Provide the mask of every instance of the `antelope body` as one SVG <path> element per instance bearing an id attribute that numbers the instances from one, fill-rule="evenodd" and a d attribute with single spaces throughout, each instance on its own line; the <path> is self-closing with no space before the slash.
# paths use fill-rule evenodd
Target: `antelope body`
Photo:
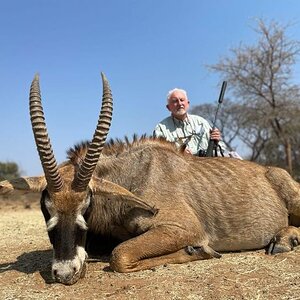
<path id="1" fill-rule="evenodd" d="M 181 263 L 221 256 L 218 252 L 267 248 L 270 254 L 292 250 L 298 243 L 300 233 L 298 228 L 289 225 L 289 215 L 300 216 L 300 196 L 299 185 L 283 169 L 261 166 L 250 162 L 227 158 L 200 158 L 184 154 L 177 150 L 174 145 L 165 141 L 149 138 L 135 139 L 131 142 L 112 142 L 103 147 L 109 129 L 112 112 L 112 98 L 106 77 L 102 76 L 104 88 L 102 107 L 97 127 L 92 142 L 76 146 L 68 151 L 68 160 L 60 165 L 56 163 L 48 136 L 44 120 L 37 77 L 33 80 L 30 96 L 32 125 L 45 176 L 35 177 L 25 177 L 0 183 L 0 194 L 17 190 L 27 190 L 42 192 L 41 205 L 54 254 L 52 265 L 53 276 L 59 283 L 72 284 L 85 274 L 86 250 L 95 243 L 106 243 L 114 248 L 111 254 L 110 266 L 112 270 L 120 272 L 129 272 L 147 269 L 159 265 L 169 263 Z M 86 240 L 90 233 L 94 233 L 94 239 Z"/>

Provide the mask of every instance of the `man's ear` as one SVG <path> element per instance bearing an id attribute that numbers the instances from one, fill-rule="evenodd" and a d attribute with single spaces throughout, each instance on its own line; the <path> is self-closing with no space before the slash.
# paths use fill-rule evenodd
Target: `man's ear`
<path id="1" fill-rule="evenodd" d="M 166 108 L 170 111 L 169 105 L 167 103 Z"/>
<path id="2" fill-rule="evenodd" d="M 13 193 L 17 191 L 21 191 L 21 193 L 32 192 L 37 192 L 37 193 L 41 192 L 46 188 L 47 184 L 46 180 L 44 176 L 38 176 L 34 177 L 22 177 L 10 180 L 1 181 L 0 184 L 0 195 L 8 194 L 9 193 Z"/>
<path id="3" fill-rule="evenodd" d="M 110 181 L 99 178 L 92 176 L 90 181 L 89 186 L 93 194 L 106 196 L 110 201 L 119 200 L 125 202 L 134 207 L 138 207 L 150 212 L 154 215 L 159 211 L 155 207 L 150 205 L 140 198 L 132 193 L 128 190 L 121 186 Z"/>

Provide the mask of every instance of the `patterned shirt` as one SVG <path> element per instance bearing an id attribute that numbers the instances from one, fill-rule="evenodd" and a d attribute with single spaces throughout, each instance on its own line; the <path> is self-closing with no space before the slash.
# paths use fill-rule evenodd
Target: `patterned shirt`
<path id="1" fill-rule="evenodd" d="M 178 147 L 186 143 L 187 145 L 186 149 L 188 149 L 194 155 L 199 155 L 199 150 L 205 151 L 207 150 L 208 144 L 210 137 L 210 131 L 212 128 L 208 122 L 208 121 L 201 117 L 200 116 L 187 114 L 187 118 L 182 121 L 170 116 L 161 121 L 155 128 L 153 134 L 156 137 L 163 137 L 167 140 L 171 142 L 175 142 Z M 219 144 L 223 150 L 227 150 L 225 144 L 220 140 Z"/>

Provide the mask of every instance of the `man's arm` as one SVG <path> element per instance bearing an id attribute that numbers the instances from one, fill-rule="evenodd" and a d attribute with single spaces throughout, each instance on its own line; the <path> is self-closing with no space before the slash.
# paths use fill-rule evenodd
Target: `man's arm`
<path id="1" fill-rule="evenodd" d="M 161 137 L 167 138 L 166 137 L 163 132 L 160 125 L 158 124 L 155 128 L 153 132 L 153 137 L 158 137 L 156 138 Z"/>

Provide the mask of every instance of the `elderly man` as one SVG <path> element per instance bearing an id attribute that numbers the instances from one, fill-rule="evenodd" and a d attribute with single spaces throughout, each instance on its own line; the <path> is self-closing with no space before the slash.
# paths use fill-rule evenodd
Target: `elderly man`
<path id="1" fill-rule="evenodd" d="M 153 135 L 156 137 L 164 137 L 167 141 L 175 142 L 178 147 L 185 146 L 185 151 L 194 155 L 205 156 L 205 152 L 208 146 L 209 140 L 212 139 L 216 141 L 224 152 L 226 148 L 225 144 L 221 140 L 221 135 L 219 129 L 212 129 L 208 121 L 201 117 L 196 115 L 192 115 L 188 114 L 189 102 L 186 90 L 176 88 L 168 92 L 166 108 L 171 112 L 171 115 L 158 123 L 154 130 Z"/>

